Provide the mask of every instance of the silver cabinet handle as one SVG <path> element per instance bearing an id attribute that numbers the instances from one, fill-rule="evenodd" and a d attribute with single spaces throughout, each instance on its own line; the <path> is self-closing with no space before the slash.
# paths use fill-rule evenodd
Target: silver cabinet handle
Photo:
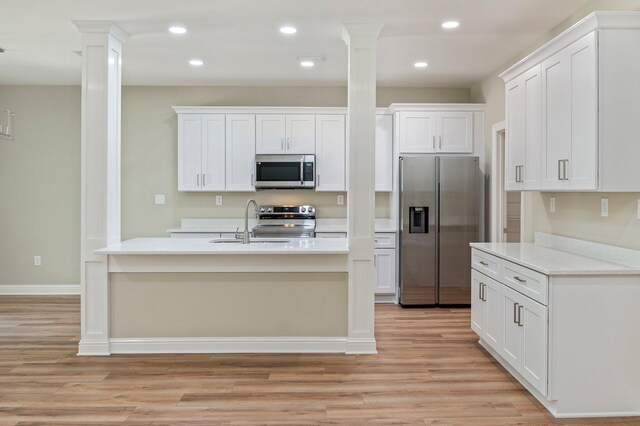
<path id="1" fill-rule="evenodd" d="M 518 316 L 519 312 L 519 305 L 518 303 L 514 303 L 514 320 L 513 318 L 514 323 L 519 325 L 519 323 L 520 321 Z"/>
<path id="2" fill-rule="evenodd" d="M 479 261 L 480 264 L 484 266 L 489 266 L 489 265 L 488 263 L 483 261 Z"/>
<path id="3" fill-rule="evenodd" d="M 320 184 L 320 176 L 318 173 L 317 178 L 317 182 L 318 180 L 317 185 L 319 188 Z"/>
<path id="4" fill-rule="evenodd" d="M 518 177 L 519 171 L 519 166 L 516 165 L 515 168 L 515 181 L 516 183 L 519 182 L 519 175 Z"/>
<path id="5" fill-rule="evenodd" d="M 432 143 L 433 149 L 435 152 L 436 147 L 435 136 L 436 135 L 432 136 Z"/>
<path id="6" fill-rule="evenodd" d="M 254 186 L 255 186 L 254 175 L 255 174 L 251 174 L 251 185 Z"/>
<path id="7" fill-rule="evenodd" d="M 442 137 L 443 136 L 439 135 L 439 149 L 442 149 Z"/>
<path id="8" fill-rule="evenodd" d="M 562 164 L 562 160 L 558 160 L 558 180 L 563 180 L 561 176 Z"/>
<path id="9" fill-rule="evenodd" d="M 520 305 L 518 307 L 518 320 L 517 322 L 518 326 L 522 326 L 524 325 L 523 321 L 521 308 L 524 306 Z"/>
<path id="10" fill-rule="evenodd" d="M 484 300 L 483 297 L 483 287 L 484 285 L 481 281 L 479 284 L 479 298 L 480 300 Z"/>
<path id="11" fill-rule="evenodd" d="M 521 283 L 526 283 L 526 280 L 523 279 L 518 276 L 514 276 L 514 280 L 515 280 Z"/>
<path id="12" fill-rule="evenodd" d="M 197 186 L 200 187 L 200 174 L 197 174 Z"/>
<path id="13" fill-rule="evenodd" d="M 288 150 L 291 149 L 291 138 L 289 137 L 287 137 L 287 148 Z"/>
<path id="14" fill-rule="evenodd" d="M 202 174 L 202 186 L 205 187 L 206 185 L 206 174 Z"/>
<path id="15" fill-rule="evenodd" d="M 486 284 L 482 283 L 482 300 L 486 302 Z"/>
<path id="16" fill-rule="evenodd" d="M 564 159 L 566 160 L 563 160 L 563 179 L 565 180 L 569 180 L 569 178 L 567 176 L 567 164 L 569 160 L 568 159 Z"/>
<path id="17" fill-rule="evenodd" d="M 283 137 L 281 137 L 281 150 L 284 150 L 284 142 L 285 138 Z"/>

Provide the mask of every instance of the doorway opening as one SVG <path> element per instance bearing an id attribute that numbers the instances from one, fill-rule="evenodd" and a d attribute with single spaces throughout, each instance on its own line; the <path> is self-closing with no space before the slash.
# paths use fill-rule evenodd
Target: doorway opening
<path id="1" fill-rule="evenodd" d="M 491 184 L 490 241 L 495 242 L 521 242 L 523 198 L 523 193 L 519 191 L 505 191 L 505 149 L 508 142 L 506 138 L 505 125 L 503 121 L 492 126 L 492 157 L 491 172 L 492 180 Z"/>

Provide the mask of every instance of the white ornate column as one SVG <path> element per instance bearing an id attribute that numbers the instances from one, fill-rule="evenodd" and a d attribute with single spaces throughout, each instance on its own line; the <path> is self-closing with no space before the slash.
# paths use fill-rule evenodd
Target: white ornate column
<path id="1" fill-rule="evenodd" d="M 93 254 L 94 250 L 120 241 L 121 185 L 120 177 L 121 111 L 121 68 L 122 44 L 128 35 L 112 21 L 72 21 L 82 35 L 82 95 L 81 118 L 81 336 L 78 355 L 109 355 L 109 295 L 107 265 L 107 256 L 97 256 Z"/>
<path id="2" fill-rule="evenodd" d="M 343 38 L 348 47 L 348 150 L 349 183 L 348 188 L 348 233 L 350 253 L 349 257 L 348 298 L 348 330 L 347 353 L 376 353 L 376 345 L 374 333 L 374 290 L 375 286 L 374 249 L 375 195 L 374 179 L 376 83 L 376 69 L 377 41 L 382 28 L 381 24 L 344 24 Z"/>

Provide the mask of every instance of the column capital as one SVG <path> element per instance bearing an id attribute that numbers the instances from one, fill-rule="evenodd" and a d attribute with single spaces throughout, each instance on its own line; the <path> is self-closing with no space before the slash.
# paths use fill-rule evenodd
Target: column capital
<path id="1" fill-rule="evenodd" d="M 383 28 L 383 24 L 363 23 L 358 24 L 343 24 L 342 39 L 348 46 L 364 48 L 369 47 L 375 47 L 377 43 L 377 40 Z"/>
<path id="2" fill-rule="evenodd" d="M 80 33 L 99 34 L 108 34 L 116 38 L 121 42 L 124 42 L 129 36 L 115 21 L 91 20 L 72 20 L 71 22 L 74 24 Z"/>

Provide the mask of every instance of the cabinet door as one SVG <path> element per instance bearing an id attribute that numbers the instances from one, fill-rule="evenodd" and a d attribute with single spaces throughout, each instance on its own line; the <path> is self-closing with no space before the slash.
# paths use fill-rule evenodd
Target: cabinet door
<path id="1" fill-rule="evenodd" d="M 502 297 L 502 318 L 501 323 L 502 333 L 501 331 L 502 340 L 500 346 L 500 355 L 511 365 L 519 371 L 522 362 L 522 352 L 523 348 L 522 339 L 523 334 L 517 320 L 518 315 L 520 314 L 519 309 L 521 299 L 523 296 L 507 287 L 502 285 L 501 289 Z"/>
<path id="2" fill-rule="evenodd" d="M 544 306 L 522 295 L 520 302 L 521 306 L 521 328 L 523 335 L 522 365 L 520 372 L 528 382 L 532 384 L 543 395 L 547 395 L 547 347 L 548 325 L 548 309 Z"/>
<path id="3" fill-rule="evenodd" d="M 500 352 L 501 333 L 502 315 L 501 284 L 489 278 L 488 278 L 483 281 L 485 285 L 483 292 L 486 306 L 485 332 L 484 339 L 495 351 Z"/>
<path id="4" fill-rule="evenodd" d="M 487 278 L 480 273 L 472 269 L 471 296 L 471 328 L 480 338 L 485 339 L 486 320 L 487 316 L 486 313 L 487 305 L 481 297 L 484 284 L 483 280 Z"/>
<path id="5" fill-rule="evenodd" d="M 375 293 L 378 294 L 396 294 L 396 249 L 375 249 L 375 255 L 376 282 Z"/>
<path id="6" fill-rule="evenodd" d="M 542 91 L 540 65 L 537 65 L 530 70 L 524 73 L 521 78 L 523 87 L 524 99 L 523 105 L 524 123 L 524 128 L 522 132 L 524 138 L 523 142 L 524 150 L 524 166 L 521 172 L 521 178 L 522 184 L 526 190 L 536 190 L 540 188 L 540 178 L 542 166 L 541 161 L 541 150 L 542 140 L 541 136 L 542 128 L 541 116 L 542 112 Z"/>
<path id="7" fill-rule="evenodd" d="M 375 191 L 384 192 L 392 192 L 393 168 L 393 124 L 391 115 L 376 115 L 376 122 L 375 151 Z"/>
<path id="8" fill-rule="evenodd" d="M 565 49 L 570 66 L 571 110 L 571 140 L 569 161 L 565 164 L 567 184 L 570 190 L 589 190 L 597 188 L 597 134 L 598 130 L 597 79 L 596 33 L 592 32 Z"/>
<path id="9" fill-rule="evenodd" d="M 315 139 L 316 135 L 315 130 L 315 115 L 286 115 L 286 136 L 285 145 L 287 153 L 292 154 L 315 154 Z"/>
<path id="10" fill-rule="evenodd" d="M 200 184 L 203 191 L 225 191 L 225 172 L 226 168 L 225 147 L 225 114 L 202 114 L 202 172 Z"/>
<path id="11" fill-rule="evenodd" d="M 541 66 L 543 91 L 542 96 L 543 101 L 542 111 L 543 169 L 541 186 L 543 190 L 563 189 L 565 185 L 563 174 L 564 161 L 569 160 L 571 151 L 571 76 L 570 63 L 566 49 L 552 56 L 543 62 Z"/>
<path id="12" fill-rule="evenodd" d="M 280 154 L 286 152 L 286 128 L 284 115 L 270 114 L 265 114 L 261 115 L 256 115 L 256 154 Z"/>
<path id="13" fill-rule="evenodd" d="M 522 190 L 522 185 L 520 175 L 525 162 L 525 143 L 524 132 L 525 126 L 524 122 L 525 118 L 524 107 L 524 86 L 522 77 L 520 76 L 506 84 L 506 111 L 505 156 L 505 190 Z"/>
<path id="14" fill-rule="evenodd" d="M 178 191 L 200 191 L 201 166 L 202 119 L 200 114 L 178 114 Z"/>
<path id="15" fill-rule="evenodd" d="M 437 151 L 444 153 L 473 153 L 473 113 L 469 112 L 439 112 L 437 115 Z"/>
<path id="16" fill-rule="evenodd" d="M 436 113 L 432 112 L 399 112 L 399 153 L 432 153 L 436 151 Z"/>
<path id="17" fill-rule="evenodd" d="M 255 116 L 250 114 L 231 114 L 226 116 L 226 191 L 255 191 L 255 186 L 254 176 L 255 164 Z"/>
<path id="18" fill-rule="evenodd" d="M 316 191 L 345 191 L 346 173 L 345 154 L 346 150 L 345 137 L 345 115 L 316 115 Z"/>

